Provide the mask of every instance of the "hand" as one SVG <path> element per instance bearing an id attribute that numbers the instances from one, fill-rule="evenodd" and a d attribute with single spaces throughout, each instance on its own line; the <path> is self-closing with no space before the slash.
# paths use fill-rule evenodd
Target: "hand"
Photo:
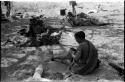
<path id="1" fill-rule="evenodd" d="M 42 76 L 38 73 L 34 73 L 33 78 L 34 79 L 40 79 L 41 77 Z"/>
<path id="2" fill-rule="evenodd" d="M 75 54 L 76 51 L 74 49 L 70 48 L 69 53 L 71 54 Z"/>
<path id="3" fill-rule="evenodd" d="M 52 56 L 51 61 L 54 61 L 54 57 L 53 58 Z"/>
<path id="4" fill-rule="evenodd" d="M 75 57 L 74 52 L 73 54 L 71 54 L 74 59 Z"/>
<path id="5" fill-rule="evenodd" d="M 76 49 L 74 48 L 69 48 L 71 49 L 69 50 L 76 51 Z"/>

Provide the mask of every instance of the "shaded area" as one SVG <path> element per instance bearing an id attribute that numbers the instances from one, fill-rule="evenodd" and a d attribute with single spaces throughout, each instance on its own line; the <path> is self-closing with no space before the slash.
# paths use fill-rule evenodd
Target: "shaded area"
<path id="1" fill-rule="evenodd" d="M 95 44 L 95 45 L 98 49 L 99 57 L 102 61 L 103 62 L 97 70 L 91 75 L 82 76 L 76 75 L 74 75 L 68 79 L 71 80 L 77 81 L 81 80 L 86 81 L 86 80 L 95 81 L 103 79 L 108 80 L 123 80 L 124 78 L 118 75 L 118 72 L 108 65 L 107 64 L 106 62 L 110 60 L 111 61 L 117 64 L 122 67 L 124 67 L 124 45 L 123 47 L 124 41 L 124 30 L 123 26 L 124 26 L 122 17 L 123 18 L 122 14 L 118 12 L 116 13 L 119 13 L 119 16 L 112 11 L 107 11 L 108 16 L 105 12 L 99 14 L 101 15 L 105 15 L 106 20 L 114 23 L 112 25 L 100 26 L 86 26 L 76 27 L 74 28 L 68 27 L 72 30 L 69 32 L 62 32 L 60 42 L 62 45 L 43 46 L 37 47 L 26 47 L 18 48 L 13 45 L 11 45 L 11 43 L 6 46 L 1 46 L 1 58 L 2 56 L 1 65 L 2 72 L 1 74 L 2 80 L 13 80 L 11 81 L 21 80 L 21 81 L 28 78 L 33 76 L 35 68 L 40 64 L 45 62 L 42 61 L 49 59 L 52 55 L 49 51 L 51 51 L 52 50 L 55 56 L 58 55 L 64 55 L 64 51 L 66 54 L 67 52 L 70 47 L 74 47 L 78 46 L 78 45 L 74 39 L 73 34 L 74 36 L 74 33 L 80 30 L 83 30 L 86 34 L 86 38 Z M 16 34 L 11 34 L 15 32 L 16 32 L 23 27 L 20 27 L 24 25 L 29 25 L 29 19 L 20 19 L 17 21 L 2 23 L 1 28 L 1 43 L 4 43 L 8 38 L 9 37 L 11 38 L 16 36 Z M 55 76 L 57 75 L 57 77 L 54 77 L 54 73 L 50 79 L 55 78 L 53 79 L 58 79 L 58 78 L 62 79 L 64 77 L 59 73 L 60 71 L 59 70 L 64 70 L 65 70 L 64 65 L 59 64 L 57 61 L 56 63 L 50 62 L 50 65 L 53 69 L 53 71 L 57 71 L 57 74 L 55 72 Z M 60 69 L 56 70 L 58 66 L 61 66 L 60 67 L 58 68 Z M 62 69 L 61 67 L 62 66 L 64 68 Z M 52 18 L 48 18 L 48 20 L 50 19 Z M 23 40 L 26 38 L 22 38 Z M 57 66 L 56 68 L 53 67 Z M 45 77 L 47 77 L 50 75 L 48 74 L 49 75 Z M 100 16 L 101 19 L 102 16 Z"/>

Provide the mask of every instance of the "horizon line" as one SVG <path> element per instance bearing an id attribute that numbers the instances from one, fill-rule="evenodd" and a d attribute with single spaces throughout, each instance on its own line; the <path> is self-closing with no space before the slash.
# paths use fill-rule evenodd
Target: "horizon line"
<path id="1" fill-rule="evenodd" d="M 124 2 L 124 0 L 0 0 L 3 1 L 8 1 L 21 2 L 67 2 L 71 1 L 82 2 Z"/>

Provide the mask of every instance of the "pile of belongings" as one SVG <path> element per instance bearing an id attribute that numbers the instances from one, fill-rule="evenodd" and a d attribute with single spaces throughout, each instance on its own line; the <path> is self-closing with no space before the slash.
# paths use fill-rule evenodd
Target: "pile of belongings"
<path id="1" fill-rule="evenodd" d="M 34 17 L 30 19 L 29 30 L 27 31 L 26 29 L 22 29 L 18 32 L 19 34 L 29 38 L 31 39 L 25 43 L 28 44 L 26 43 L 30 43 L 29 47 L 30 46 L 37 46 L 48 45 L 59 44 L 59 41 L 61 37 L 62 31 L 61 32 L 60 28 L 54 28 L 50 26 L 47 26 L 44 21 L 45 20 L 43 20 L 39 17 Z"/>
<path id="2" fill-rule="evenodd" d="M 68 17 L 68 22 L 73 26 L 98 26 L 107 25 L 107 23 L 103 23 L 98 20 L 95 18 L 93 18 L 86 14 L 82 12 L 78 14 L 75 16 L 71 13 L 73 12 L 68 12 L 67 19 Z"/>

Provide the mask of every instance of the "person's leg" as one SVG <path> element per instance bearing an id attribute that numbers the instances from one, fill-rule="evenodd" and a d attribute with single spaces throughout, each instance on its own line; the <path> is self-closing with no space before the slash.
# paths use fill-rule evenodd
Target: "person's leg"
<path id="1" fill-rule="evenodd" d="M 35 46 L 37 46 L 35 47 L 40 46 L 40 41 L 37 41 L 36 37 L 32 37 L 31 40 L 31 42 L 29 46 L 32 46 L 30 47 Z"/>
<path id="2" fill-rule="evenodd" d="M 53 60 L 67 65 L 69 65 L 67 66 L 71 65 L 71 60 L 69 59 L 63 59 L 65 60 L 59 59 L 55 59 Z"/>
<path id="3" fill-rule="evenodd" d="M 43 65 L 41 64 L 39 65 L 38 66 L 35 70 L 35 72 L 33 76 L 34 79 L 38 79 L 41 78 L 41 74 L 43 73 Z"/>
<path id="4" fill-rule="evenodd" d="M 64 58 L 62 59 L 54 59 L 54 61 L 56 61 L 60 62 L 69 66 L 71 66 L 71 65 L 73 61 L 70 51 L 69 50 L 68 55 L 66 52 L 67 56 L 66 54 L 65 59 Z"/>
<path id="5" fill-rule="evenodd" d="M 78 74 L 76 72 L 78 67 L 73 66 L 73 65 L 74 64 L 70 65 L 66 73 L 64 73 L 65 79 L 69 78 L 70 77 L 74 74 Z"/>
<path id="6" fill-rule="evenodd" d="M 71 72 L 75 74 L 77 74 L 77 73 L 79 70 L 80 69 L 79 66 L 75 65 L 73 65 L 70 70 L 70 72 Z"/>
<path id="7" fill-rule="evenodd" d="M 29 38 L 26 42 L 18 46 L 23 47 L 25 47 L 29 46 L 30 43 L 31 45 L 32 39 L 33 38 Z"/>

